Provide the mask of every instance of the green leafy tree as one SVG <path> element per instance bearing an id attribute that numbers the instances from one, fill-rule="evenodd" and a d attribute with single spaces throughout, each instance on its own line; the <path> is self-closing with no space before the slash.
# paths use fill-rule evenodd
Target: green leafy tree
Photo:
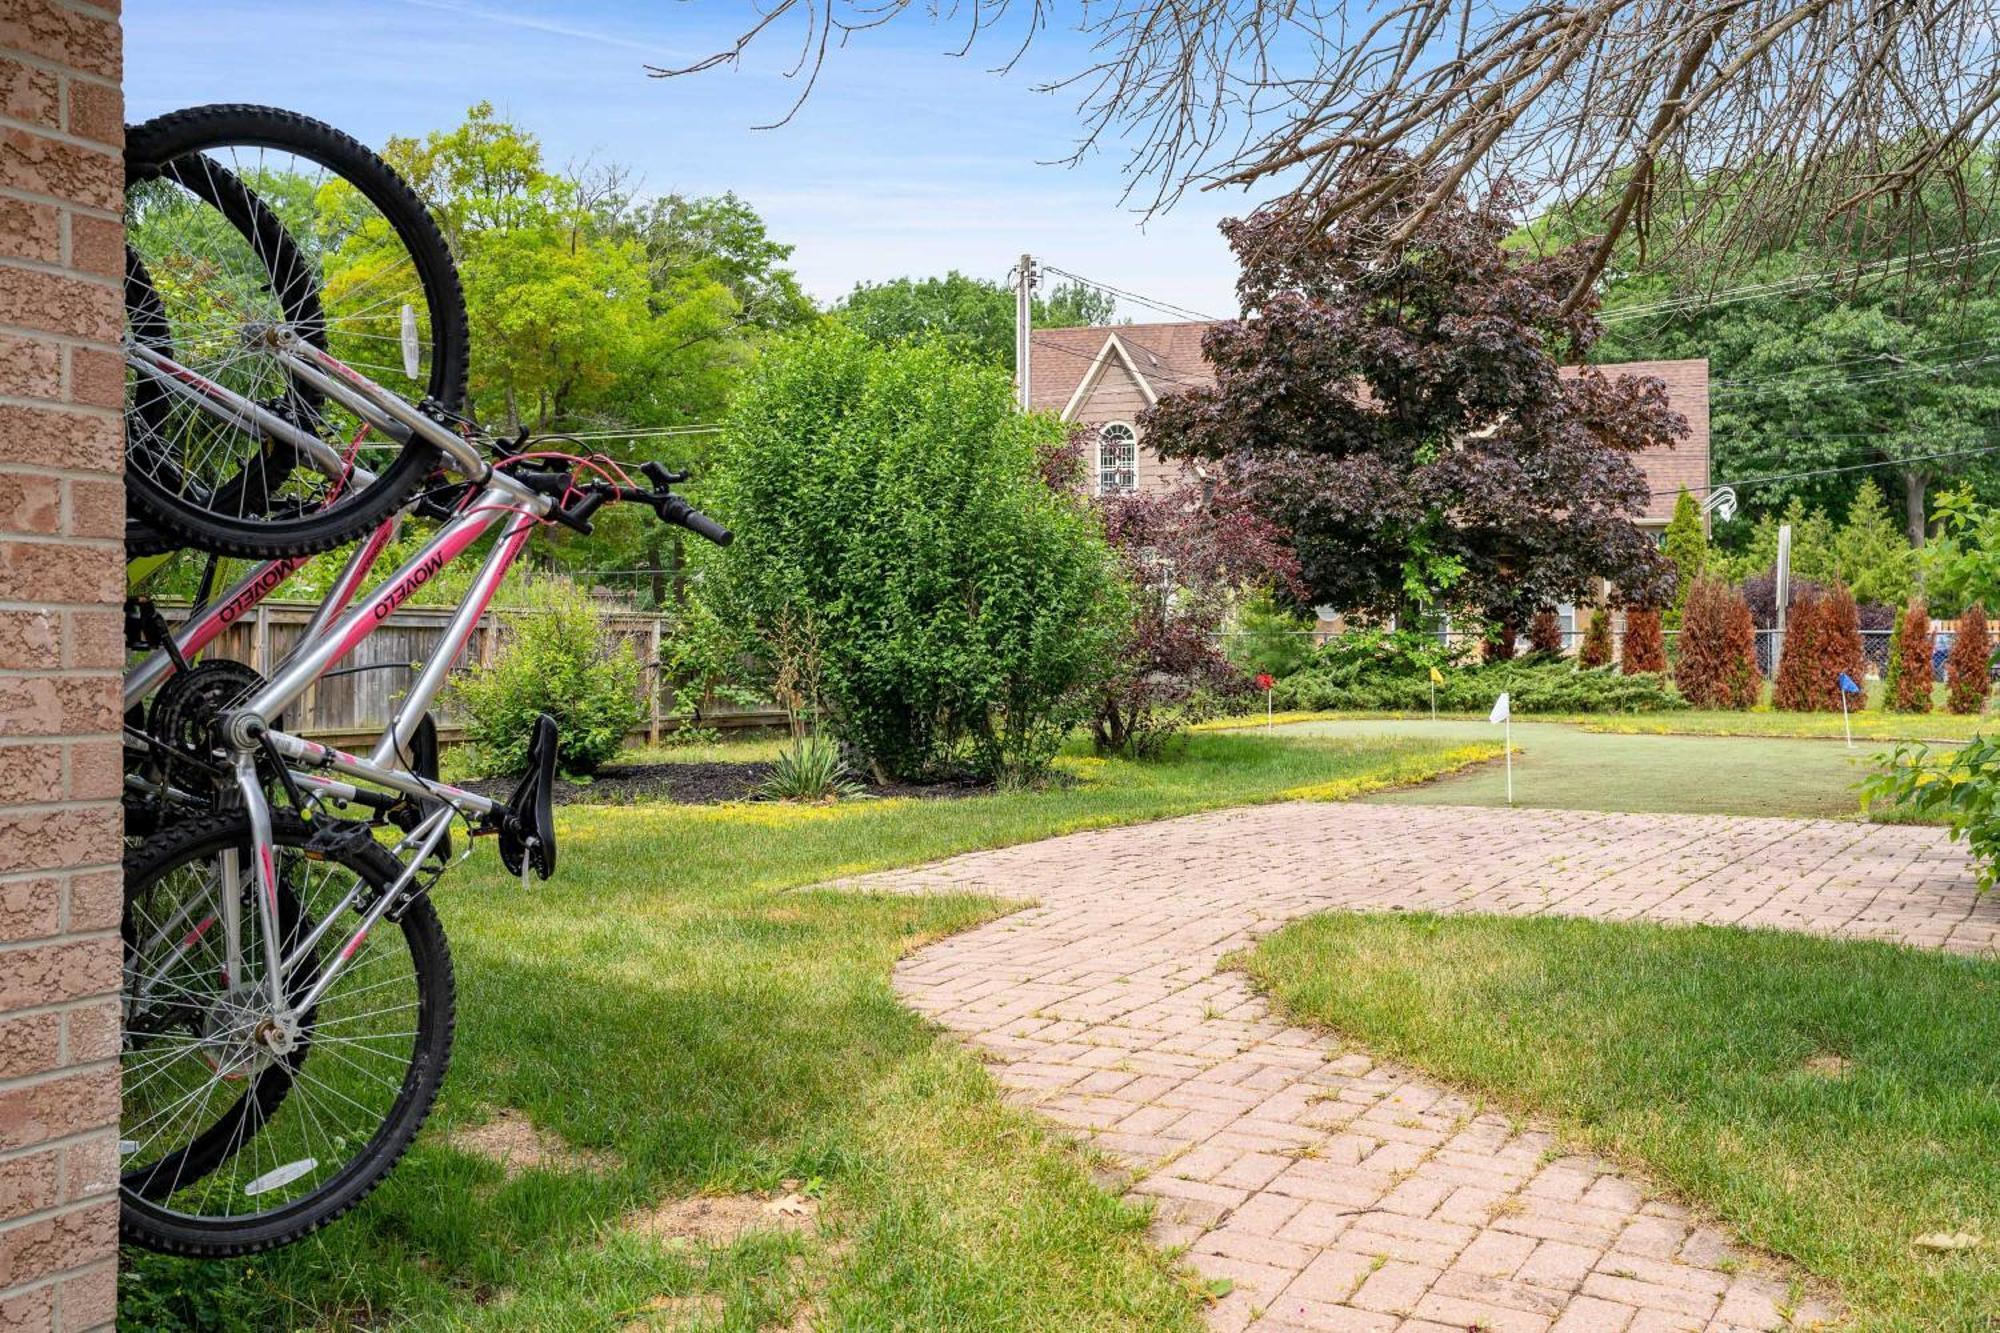
<path id="1" fill-rule="evenodd" d="M 740 534 L 732 548 L 703 551 L 699 597 L 774 676 L 785 637 L 810 637 L 828 726 L 880 774 L 911 778 L 966 768 L 991 777 L 1032 777 L 1045 767 L 1068 732 L 1088 714 L 1129 621 L 1124 585 L 1088 502 L 1052 491 L 1042 480 L 1040 452 L 1066 438 L 1053 418 L 1015 412 L 1005 371 L 972 363 L 940 340 L 880 347 L 836 324 L 783 341 L 759 363 L 730 419 L 706 503 Z"/>
<path id="2" fill-rule="evenodd" d="M 1016 296 L 1007 286 L 952 270 L 944 278 L 899 278 L 887 282 L 858 284 L 833 310 L 834 315 L 876 343 L 885 344 L 925 336 L 938 338 L 958 353 L 984 363 L 1014 368 Z M 1110 324 L 1115 314 L 1115 298 L 1079 283 L 1068 283 L 1033 298 L 1033 325 L 1042 328 Z"/>
<path id="3" fill-rule="evenodd" d="M 1667 617 L 1668 627 L 1676 627 L 1694 582 L 1705 573 L 1708 559 L 1708 541 L 1699 503 L 1683 488 L 1677 498 L 1673 514 L 1664 534 L 1663 551 L 1675 567 L 1676 583 L 1672 606 Z"/>

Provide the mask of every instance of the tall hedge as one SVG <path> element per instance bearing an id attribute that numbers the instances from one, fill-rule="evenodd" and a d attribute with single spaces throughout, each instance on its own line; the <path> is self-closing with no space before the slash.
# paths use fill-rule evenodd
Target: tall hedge
<path id="1" fill-rule="evenodd" d="M 1910 603 L 1899 619 L 1891 649 L 1890 681 L 1885 692 L 1890 710 L 1903 713 L 1928 713 L 1933 705 L 1933 657 L 1935 653 L 1935 641 L 1926 604 L 1919 600 Z"/>
<path id="2" fill-rule="evenodd" d="M 1678 660 L 1673 671 L 1675 683 L 1691 705 L 1699 708 L 1740 709 L 1754 706 L 1762 682 L 1755 659 L 1755 635 L 1748 607 L 1726 583 L 1702 576 L 1692 581 L 1683 608 Z"/>
<path id="3" fill-rule="evenodd" d="M 1990 687 L 1990 666 L 1993 648 L 1987 616 L 1983 604 L 1975 603 L 1961 614 L 1947 662 L 1947 707 L 1953 714 L 1977 714 L 1984 710 Z"/>
<path id="4" fill-rule="evenodd" d="M 1866 659 L 1860 628 L 1858 607 L 1851 592 L 1844 583 L 1835 582 L 1830 588 L 1821 608 L 1820 675 L 1826 681 L 1832 682 L 1831 709 L 1841 709 L 1839 678 L 1844 673 L 1858 685 L 1864 685 L 1866 674 Z M 1848 697 L 1845 705 L 1850 711 L 1865 707 L 1866 693 L 1862 690 Z"/>
<path id="5" fill-rule="evenodd" d="M 1613 642 L 1610 611 L 1607 607 L 1601 605 L 1593 607 L 1578 653 L 1578 665 L 1587 668 L 1610 666 L 1613 656 Z"/>
<path id="6" fill-rule="evenodd" d="M 1627 609 L 1621 666 L 1624 674 L 1663 673 L 1666 669 L 1661 613 L 1658 609 L 1633 606 Z"/>
<path id="7" fill-rule="evenodd" d="M 714 472 L 701 497 L 739 534 L 735 545 L 711 558 L 701 591 L 768 671 L 811 679 L 830 727 L 884 775 L 913 778 L 966 768 L 987 776 L 1031 774 L 1043 767 L 1092 702 L 1126 622 L 1125 591 L 1098 520 L 1082 498 L 1059 495 L 1041 480 L 1038 450 L 1061 444 L 1065 429 L 1052 417 L 1015 412 L 1006 371 L 969 363 L 935 342 L 878 347 L 850 330 L 831 326 L 779 343 L 759 361 L 730 416 Z"/>
<path id="8" fill-rule="evenodd" d="M 1784 711 L 1808 712 L 1840 707 L 1837 699 L 1831 699 L 1819 678 L 1822 662 L 1821 601 L 1812 591 L 1806 589 L 1798 594 L 1788 611 L 1773 695 L 1773 706 Z"/>

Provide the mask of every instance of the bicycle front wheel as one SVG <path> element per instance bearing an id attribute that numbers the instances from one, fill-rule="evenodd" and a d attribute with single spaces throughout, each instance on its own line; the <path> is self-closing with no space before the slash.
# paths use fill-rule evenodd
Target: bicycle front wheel
<path id="1" fill-rule="evenodd" d="M 395 881 L 400 867 L 370 838 L 313 840 L 314 828 L 288 815 L 274 814 L 273 854 L 281 888 L 277 914 L 290 1008 L 302 1002 L 326 966 L 345 963 L 320 999 L 296 1019 L 290 1040 L 271 1041 L 272 1007 L 248 871 L 254 851 L 246 816 L 238 813 L 200 819 L 151 838 L 127 856 L 121 1126 L 121 1235 L 160 1252 L 207 1257 L 242 1255 L 293 1242 L 352 1208 L 395 1166 L 428 1115 L 448 1065 L 453 1033 L 454 979 L 443 931 L 427 898 L 410 900 L 397 923 L 383 921 L 342 960 L 360 910 Z M 224 893 L 238 898 L 245 928 L 241 957 L 232 976 L 221 926 Z"/>
<path id="2" fill-rule="evenodd" d="M 437 465 L 435 445 L 371 433 L 354 413 L 296 381 L 275 354 L 272 331 L 289 329 L 400 398 L 454 414 L 464 403 L 469 337 L 463 292 L 446 242 L 425 206 L 393 169 L 360 143 L 321 122 L 270 107 L 217 105 L 170 113 L 129 130 L 126 149 L 127 313 L 132 356 L 127 375 L 127 489 L 133 508 L 147 524 L 177 542 L 215 553 L 256 558 L 316 553 L 355 539 L 403 504 Z M 218 412 L 188 385 L 217 384 L 318 439 L 327 449 L 316 462 L 245 422 Z"/>

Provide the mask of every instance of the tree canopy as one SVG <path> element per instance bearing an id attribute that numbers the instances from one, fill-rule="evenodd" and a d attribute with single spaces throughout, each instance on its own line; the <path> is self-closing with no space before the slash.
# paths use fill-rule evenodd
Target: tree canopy
<path id="1" fill-rule="evenodd" d="M 1260 512 L 1291 535 L 1311 600 L 1384 613 L 1445 609 L 1521 624 L 1539 607 L 1581 599 L 1599 577 L 1611 578 L 1629 600 L 1657 604 L 1672 594 L 1672 568 L 1632 522 L 1647 506 L 1648 485 L 1633 455 L 1644 447 L 1671 447 L 1687 430 L 1657 379 L 1560 376 L 1557 362 L 1586 352 L 1598 332 L 1593 317 L 1564 306 L 1579 263 L 1572 255 L 1526 258 L 1503 250 L 1509 217 L 1458 198 L 1450 209 L 1429 215 L 1407 245 L 1391 244 L 1380 227 L 1339 225 L 1322 230 L 1277 210 L 1224 226 L 1243 267 L 1238 292 L 1248 316 L 1214 326 L 1204 344 L 1218 382 L 1163 398 L 1144 420 L 1151 444 L 1169 457 L 1217 460 Z"/>
<path id="2" fill-rule="evenodd" d="M 1014 368 L 1016 296 L 1007 286 L 952 270 L 944 278 L 902 278 L 880 283 L 861 283 L 833 309 L 836 316 L 879 345 L 925 336 L 936 337 L 953 350 L 980 362 Z M 1057 285 L 1045 296 L 1033 296 L 1033 325 L 1046 328 L 1108 324 L 1115 316 L 1115 298 L 1078 282 Z"/>

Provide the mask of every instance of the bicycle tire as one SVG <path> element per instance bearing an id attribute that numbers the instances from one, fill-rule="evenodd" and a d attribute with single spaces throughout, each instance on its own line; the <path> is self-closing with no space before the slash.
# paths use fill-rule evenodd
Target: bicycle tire
<path id="1" fill-rule="evenodd" d="M 206 1258 L 242 1256 L 289 1244 L 338 1218 L 364 1199 L 399 1162 L 428 1116 L 447 1071 L 455 1032 L 455 977 L 444 931 L 428 898 L 419 895 L 405 904 L 397 924 L 410 955 L 417 993 L 417 1033 L 404 1079 L 381 1125 L 362 1149 L 324 1184 L 276 1209 L 224 1219 L 191 1215 L 165 1206 L 143 1168 L 121 1173 L 120 1235 L 124 1240 L 161 1253 Z M 194 820 L 156 835 L 125 856 L 127 901 L 173 871 L 250 842 L 248 816 L 237 812 Z M 382 845 L 366 838 L 313 845 L 313 859 L 333 860 L 380 892 L 400 874 L 401 867 Z M 286 812 L 273 811 L 273 846 L 303 850 L 312 843 L 315 827 Z M 223 1116 L 240 1115 L 244 1101 L 265 1096 L 262 1075 Z M 215 1169 L 214 1144 L 197 1135 L 205 1170 Z M 310 1062 L 313 1038 L 307 1036 L 305 1052 L 292 1066 Z M 176 1189 L 200 1182 L 181 1180 Z"/>
<path id="2" fill-rule="evenodd" d="M 432 358 L 426 396 L 449 413 L 463 404 L 467 378 L 470 334 L 463 290 L 446 241 L 423 202 L 379 156 L 349 136 L 321 122 L 286 110 L 245 104 L 218 104 L 167 113 L 128 130 L 126 149 L 127 188 L 158 178 L 175 162 L 221 145 L 265 147 L 319 162 L 340 176 L 383 215 L 409 254 L 429 309 Z M 149 526 L 169 539 L 212 553 L 249 558 L 315 554 L 357 539 L 401 508 L 436 469 L 440 451 L 422 439 L 411 439 L 369 485 L 344 492 L 335 505 L 299 514 L 230 514 L 197 502 L 158 483 L 145 468 L 127 468 L 128 497 Z M 243 220 L 232 217 L 231 223 L 243 232 Z"/>

